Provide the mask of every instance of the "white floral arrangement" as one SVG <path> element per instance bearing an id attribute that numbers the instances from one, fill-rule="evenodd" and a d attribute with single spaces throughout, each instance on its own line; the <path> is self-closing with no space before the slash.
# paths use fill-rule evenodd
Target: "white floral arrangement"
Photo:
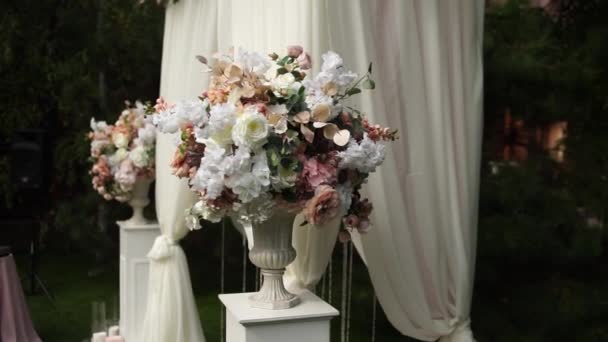
<path id="1" fill-rule="evenodd" d="M 127 202 L 131 197 L 131 192 L 137 180 L 144 178 L 149 179 L 154 179 L 156 127 L 146 117 L 146 106 L 137 101 L 133 107 L 127 102 L 127 108 L 122 111 L 118 119 L 114 125 L 109 125 L 104 121 L 96 121 L 92 117 L 91 122 L 91 131 L 87 136 L 91 140 L 90 159 L 93 164 L 91 171 L 93 188 L 106 200 L 114 199 L 120 202 Z"/>
<path id="2" fill-rule="evenodd" d="M 359 190 L 370 174 L 385 160 L 385 142 L 397 139 L 396 131 L 370 124 L 359 111 L 346 105 L 344 100 L 366 89 L 373 89 L 375 84 L 371 77 L 371 64 L 366 74 L 360 77 L 355 73 L 346 69 L 340 56 L 331 51 L 324 54 L 320 73 L 313 75 L 306 75 L 312 66 L 310 56 L 299 46 L 289 46 L 285 57 L 275 54 L 265 55 L 240 49 L 215 54 L 211 60 L 197 56 L 211 74 L 209 87 L 196 99 L 169 104 L 162 97 L 157 100 L 153 122 L 162 133 L 179 133 L 179 144 L 172 163 L 174 174 L 189 179 L 190 188 L 199 195 L 199 201 L 185 213 L 189 229 L 200 229 L 200 218 L 216 222 L 229 215 L 248 222 L 263 222 L 276 207 L 296 212 L 303 211 L 307 223 L 321 225 L 340 214 L 345 227 L 365 232 L 369 226 L 369 215 L 373 207 L 367 199 L 362 199 Z"/>

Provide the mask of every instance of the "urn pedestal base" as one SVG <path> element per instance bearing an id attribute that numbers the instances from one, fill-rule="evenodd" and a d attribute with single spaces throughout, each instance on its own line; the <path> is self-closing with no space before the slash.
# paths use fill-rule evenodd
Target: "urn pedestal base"
<path id="1" fill-rule="evenodd" d="M 286 270 L 260 270 L 263 277 L 263 284 L 260 291 L 249 296 L 249 302 L 252 307 L 257 308 L 274 310 L 278 310 L 292 308 L 300 303 L 299 297 L 287 291 L 284 286 L 283 281 L 283 275 Z"/>
<path id="2" fill-rule="evenodd" d="M 119 221 L 120 235 L 120 334 L 129 342 L 136 341 L 136 337 L 141 328 L 147 303 L 149 260 L 147 255 L 155 240 L 160 234 L 160 228 L 157 222 L 139 225 L 126 221 Z"/>
<path id="3" fill-rule="evenodd" d="M 312 342 L 330 342 L 330 320 L 340 314 L 337 310 L 309 291 L 302 291 L 296 298 L 302 302 L 295 307 L 285 310 L 269 310 L 258 308 L 252 308 L 249 302 L 249 298 L 253 293 L 244 293 L 219 295 L 220 300 L 226 308 L 226 342 Z"/>

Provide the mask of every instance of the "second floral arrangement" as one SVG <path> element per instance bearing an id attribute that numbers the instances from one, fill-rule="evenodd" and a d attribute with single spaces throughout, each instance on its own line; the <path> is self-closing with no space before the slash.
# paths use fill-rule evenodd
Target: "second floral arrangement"
<path id="1" fill-rule="evenodd" d="M 199 201 L 187 211 L 187 223 L 190 229 L 200 228 L 200 218 L 216 222 L 229 215 L 248 222 L 262 222 L 278 209 L 304 213 L 307 223 L 320 225 L 340 215 L 346 227 L 364 232 L 369 226 L 369 215 L 373 207 L 367 199 L 362 199 L 359 191 L 369 175 L 385 159 L 385 147 L 382 142 L 396 139 L 396 132 L 370 123 L 356 110 L 345 105 L 344 99 L 361 92 L 362 88 L 372 89 L 376 86 L 371 78 L 371 64 L 367 73 L 361 77 L 344 68 L 342 57 L 331 51 L 322 56 L 323 61 L 320 72 L 313 76 L 306 74 L 311 67 L 310 57 L 300 46 L 290 46 L 286 56 L 265 55 L 240 49 L 214 55 L 211 60 L 199 57 L 211 73 L 209 88 L 197 99 L 168 104 L 162 97 L 157 101 L 153 121 L 160 131 L 166 133 L 180 132 L 180 140 L 172 165 L 175 175 L 189 179 L 190 188 L 199 194 Z"/>

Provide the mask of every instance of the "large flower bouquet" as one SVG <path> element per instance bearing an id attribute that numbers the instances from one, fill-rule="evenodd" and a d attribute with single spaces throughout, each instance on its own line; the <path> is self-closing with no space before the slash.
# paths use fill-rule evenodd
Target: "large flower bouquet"
<path id="1" fill-rule="evenodd" d="M 114 199 L 121 202 L 130 200 L 132 191 L 137 180 L 142 179 L 152 179 L 154 175 L 154 161 L 156 130 L 153 124 L 146 120 L 146 107 L 138 101 L 135 106 L 127 104 L 127 108 L 123 111 L 114 125 L 109 125 L 104 121 L 96 121 L 92 117 L 91 122 L 91 132 L 87 135 L 91 141 L 91 160 L 93 164 L 91 171 L 93 188 L 108 201 Z"/>
<path id="2" fill-rule="evenodd" d="M 187 224 L 190 229 L 200 229 L 200 218 L 215 222 L 228 215 L 250 222 L 262 222 L 277 208 L 304 213 L 307 222 L 318 226 L 341 214 L 346 228 L 364 231 L 368 228 L 372 204 L 358 193 L 368 176 L 385 159 L 385 147 L 381 142 L 396 139 L 396 132 L 370 123 L 356 109 L 344 105 L 344 100 L 366 88 L 374 89 L 374 82 L 371 78 L 371 63 L 367 73 L 361 77 L 344 68 L 342 58 L 334 52 L 324 53 L 321 71 L 312 77 L 305 74 L 311 67 L 310 57 L 300 46 L 289 46 L 286 56 L 265 55 L 240 49 L 214 55 L 210 61 L 203 57 L 197 56 L 211 74 L 209 87 L 197 100 L 183 101 L 170 105 L 161 98 L 157 100 L 153 121 L 161 132 L 170 133 L 180 132 L 179 144 L 172 163 L 175 176 L 188 178 L 191 189 L 199 195 L 200 200 L 187 211 Z"/>

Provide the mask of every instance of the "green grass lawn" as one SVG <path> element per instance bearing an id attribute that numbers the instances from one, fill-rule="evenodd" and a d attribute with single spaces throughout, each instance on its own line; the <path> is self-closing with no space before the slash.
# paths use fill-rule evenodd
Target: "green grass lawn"
<path id="1" fill-rule="evenodd" d="M 593 342 L 608 341 L 608 326 L 605 321 L 608 316 L 608 276 L 604 266 L 598 261 L 572 267 L 541 265 L 506 264 L 501 261 L 481 258 L 478 263 L 475 293 L 472 312 L 472 325 L 478 341 L 497 342 L 578 341 Z M 91 301 L 106 300 L 109 312 L 118 291 L 118 256 L 108 256 L 104 262 L 82 255 L 45 255 L 41 267 L 41 275 L 55 297 L 55 307 L 42 295 L 28 296 L 29 307 L 38 333 L 45 342 L 79 342 L 90 335 Z M 183 243 L 188 255 L 195 296 L 207 341 L 220 341 L 221 307 L 217 295 L 219 291 L 219 269 L 220 261 L 214 233 L 195 233 Z M 353 279 L 350 342 L 370 341 L 372 330 L 373 295 L 366 269 L 355 256 Z M 237 236 L 232 236 L 227 242 L 226 275 L 226 292 L 242 292 L 242 248 Z M 413 340 L 402 336 L 392 327 L 378 306 L 378 318 L 376 324 L 376 342 L 404 342 Z M 332 304 L 340 310 L 341 296 L 341 248 L 337 248 L 334 254 Z M 250 264 L 247 269 L 247 292 L 255 289 L 255 270 Z M 332 321 L 332 341 L 339 341 L 340 317 Z M 23 258 L 19 258 L 19 269 L 23 272 L 28 268 Z"/>

